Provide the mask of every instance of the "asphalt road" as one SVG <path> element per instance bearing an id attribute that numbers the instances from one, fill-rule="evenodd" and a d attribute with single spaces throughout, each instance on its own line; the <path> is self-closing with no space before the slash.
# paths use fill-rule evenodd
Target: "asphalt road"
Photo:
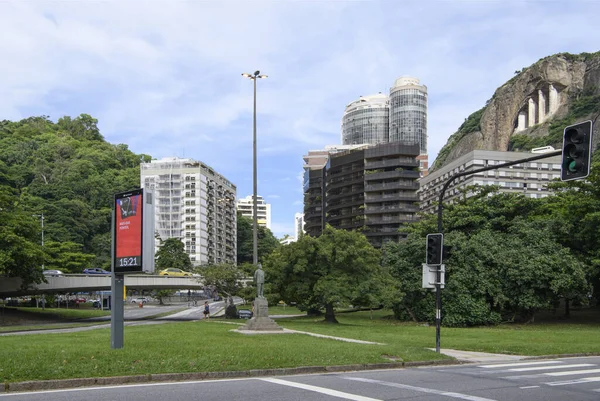
<path id="1" fill-rule="evenodd" d="M 24 393 L 0 394 L 0 400 L 57 401 L 77 400 L 96 401 L 142 401 L 167 399 L 171 401 L 201 400 L 206 401 L 242 400 L 247 401 L 321 401 L 338 400 L 371 401 L 412 400 L 427 401 L 450 400 L 487 401 L 513 401 L 517 400 L 538 401 L 596 401 L 600 399 L 600 357 L 526 360 L 516 362 L 429 367 L 406 369 L 334 373 L 330 374 L 251 378 L 247 379 L 146 384 L 111 387 L 103 387 Z"/>

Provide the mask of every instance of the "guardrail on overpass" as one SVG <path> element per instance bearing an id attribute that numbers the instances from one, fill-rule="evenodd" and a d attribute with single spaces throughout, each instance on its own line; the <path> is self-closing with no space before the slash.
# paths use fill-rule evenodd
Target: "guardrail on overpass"
<path id="1" fill-rule="evenodd" d="M 65 274 L 67 275 L 46 277 L 47 283 L 32 284 L 29 289 L 24 290 L 20 288 L 22 282 L 20 278 L 4 278 L 0 279 L 0 297 L 10 297 L 48 293 L 71 293 L 111 290 L 111 276 L 94 276 L 78 274 Z M 203 289 L 204 285 L 201 277 L 179 277 L 152 275 L 126 275 L 124 284 L 127 289 L 143 290 L 150 289 Z"/>

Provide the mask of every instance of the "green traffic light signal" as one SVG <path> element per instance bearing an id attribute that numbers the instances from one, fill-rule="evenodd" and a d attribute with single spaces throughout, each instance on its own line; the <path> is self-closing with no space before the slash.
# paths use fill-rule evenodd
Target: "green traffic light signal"
<path id="1" fill-rule="evenodd" d="M 561 175 L 561 180 L 566 181 L 588 177 L 590 171 L 591 157 L 591 149 L 593 130 L 592 121 L 584 122 L 569 126 L 564 129 Z"/>

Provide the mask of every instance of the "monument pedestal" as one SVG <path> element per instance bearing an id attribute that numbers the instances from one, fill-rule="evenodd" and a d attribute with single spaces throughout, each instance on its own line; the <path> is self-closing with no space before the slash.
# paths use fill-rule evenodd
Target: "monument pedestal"
<path id="1" fill-rule="evenodd" d="M 254 316 L 243 326 L 238 330 L 265 331 L 279 331 L 284 330 L 274 322 L 268 315 L 268 301 L 264 298 L 256 298 L 254 302 Z"/>

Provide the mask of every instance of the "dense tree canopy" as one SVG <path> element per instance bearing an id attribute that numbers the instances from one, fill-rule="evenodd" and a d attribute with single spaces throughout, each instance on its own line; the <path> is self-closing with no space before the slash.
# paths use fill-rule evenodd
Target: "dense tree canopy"
<path id="1" fill-rule="evenodd" d="M 189 256 L 185 251 L 184 245 L 182 241 L 176 238 L 170 238 L 160 242 L 162 243 L 156 253 L 156 261 L 155 266 L 156 270 L 162 270 L 168 268 L 177 268 L 186 271 L 190 271 L 192 268 L 192 264 Z"/>
<path id="2" fill-rule="evenodd" d="M 446 260 L 446 287 L 443 291 L 443 324 L 453 326 L 487 324 L 516 319 L 532 320 L 537 310 L 554 307 L 561 301 L 585 301 L 590 289 L 584 264 L 575 252 L 559 240 L 559 232 L 564 231 L 563 223 L 541 212 L 549 200 L 527 198 L 522 195 L 508 194 L 492 195 L 493 187 L 480 188 L 479 194 L 446 207 L 444 213 L 445 244 L 452 247 L 452 254 Z M 425 238 L 427 233 L 437 232 L 436 216 L 427 216 L 419 222 L 407 228 L 408 236 L 406 241 L 390 245 L 384 250 L 384 261 L 401 284 L 405 297 L 393 308 L 397 317 L 434 321 L 433 292 L 421 289 L 421 265 L 425 259 Z"/>
<path id="3" fill-rule="evenodd" d="M 253 221 L 250 217 L 243 216 L 238 211 L 237 218 L 237 263 L 240 264 L 253 262 Z M 258 249 L 258 261 L 262 262 L 266 256 L 270 254 L 275 249 L 281 245 L 270 229 L 258 225 L 257 233 L 258 241 L 257 247 Z"/>
<path id="4" fill-rule="evenodd" d="M 334 307 L 361 306 L 379 306 L 385 301 L 384 297 L 395 298 L 399 293 L 382 288 L 391 285 L 391 278 L 380 264 L 380 254 L 368 241 L 363 233 L 333 229 L 329 225 L 318 238 L 304 236 L 296 242 L 277 248 L 265 261 L 266 281 L 272 298 L 290 303 L 296 303 L 301 310 L 314 311 L 325 309 L 325 319 L 330 322 L 337 322 L 334 312 Z"/>
<path id="5" fill-rule="evenodd" d="M 0 219 L 0 241 L 5 244 L 0 251 L 4 256 L 0 257 L 0 274 L 19 276 L 33 282 L 41 280 L 40 264 L 61 268 L 66 272 L 78 273 L 86 266 L 110 268 L 110 220 L 114 194 L 139 187 L 139 164 L 141 160 L 149 160 L 149 156 L 133 154 L 125 145 L 113 145 L 106 142 L 97 128 L 97 120 L 85 114 L 76 118 L 62 117 L 55 124 L 45 116 L 28 118 L 17 122 L 0 121 L 0 182 L 1 212 L 7 213 L 5 218 Z M 42 256 L 40 217 L 43 213 L 46 256 Z"/>

